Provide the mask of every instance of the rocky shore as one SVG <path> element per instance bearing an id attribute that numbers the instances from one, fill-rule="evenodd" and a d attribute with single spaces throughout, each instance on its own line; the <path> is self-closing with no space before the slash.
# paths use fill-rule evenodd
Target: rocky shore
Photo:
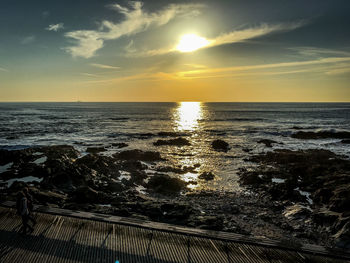
<path id="1" fill-rule="evenodd" d="M 195 181 L 186 182 L 175 176 L 170 176 L 165 173 L 170 171 L 176 174 L 184 174 L 188 172 L 195 172 L 200 165 L 176 167 L 166 166 L 159 152 L 135 150 L 125 150 L 110 156 L 101 155 L 103 148 L 90 148 L 87 155 L 82 156 L 74 147 L 66 145 L 37 147 L 11 151 L 0 149 L 0 201 L 15 200 L 17 191 L 28 185 L 36 202 L 40 204 L 70 209 L 83 210 L 158 221 L 194 227 L 227 231 L 249 235 L 279 239 L 297 243 L 304 242 L 320 244 L 329 246 L 350 247 L 350 161 L 325 150 L 314 150 L 300 151 L 278 150 L 253 156 L 246 160 L 253 168 L 241 170 L 239 176 L 244 190 L 236 192 L 201 190 L 193 191 L 187 185 L 199 183 Z M 176 138 L 169 140 L 158 140 L 155 145 L 168 145 L 180 146 L 188 144 L 188 140 Z M 229 150 L 229 145 L 219 140 L 212 143 L 213 150 L 225 152 Z M 210 170 L 198 175 L 198 180 L 212 180 L 216 177 Z M 157 172 L 151 175 L 148 173 L 149 167 L 157 165 Z M 268 147 L 275 142 L 263 141 Z"/>

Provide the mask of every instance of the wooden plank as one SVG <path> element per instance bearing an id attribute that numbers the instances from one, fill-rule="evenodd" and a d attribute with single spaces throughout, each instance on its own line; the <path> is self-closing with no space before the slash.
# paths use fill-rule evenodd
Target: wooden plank
<path id="1" fill-rule="evenodd" d="M 307 259 L 317 258 L 326 262 L 345 262 L 340 259 L 334 259 L 335 255 L 330 254 L 328 250 L 316 246 L 306 245 L 308 251 L 317 251 L 313 254 L 307 253 L 299 248 L 298 253 L 293 249 L 285 249 L 274 245 L 262 246 L 260 242 L 252 243 L 253 238 L 243 238 L 241 235 L 181 227 L 160 223 L 145 222 L 139 223 L 140 220 L 131 220 L 124 218 L 109 216 L 98 216 L 92 213 L 69 211 L 61 215 L 62 209 L 43 208 L 44 212 L 37 213 L 38 223 L 33 234 L 25 237 L 24 242 L 16 232 L 20 223 L 20 218 L 14 213 L 14 209 L 0 207 L 0 230 L 4 233 L 0 238 L 0 262 L 16 262 L 25 256 L 31 261 L 64 262 L 86 262 L 90 261 L 101 262 L 120 260 L 120 262 L 188 262 L 189 258 L 191 262 L 250 262 L 279 262 L 280 258 L 285 258 L 286 262 L 302 262 Z M 147 249 L 152 231 L 154 233 L 150 248 L 151 255 L 147 257 Z M 224 244 L 228 244 L 228 254 Z M 188 250 L 187 240 L 191 242 Z M 329 254 L 334 257 L 324 257 Z M 220 235 L 226 237 L 221 240 Z M 123 222 L 123 224 L 115 223 L 116 222 Z"/>

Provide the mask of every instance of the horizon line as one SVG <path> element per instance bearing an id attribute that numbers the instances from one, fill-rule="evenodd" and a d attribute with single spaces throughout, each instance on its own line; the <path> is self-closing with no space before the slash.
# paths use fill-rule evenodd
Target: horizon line
<path id="1" fill-rule="evenodd" d="M 173 101 L 81 101 L 77 100 L 79 101 L 0 101 L 0 103 L 169 103 L 190 102 L 211 103 L 350 103 L 350 101 L 197 101 L 193 100 Z"/>

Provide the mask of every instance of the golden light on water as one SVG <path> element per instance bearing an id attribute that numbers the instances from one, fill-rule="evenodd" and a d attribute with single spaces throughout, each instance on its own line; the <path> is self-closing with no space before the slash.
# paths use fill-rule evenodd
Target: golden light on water
<path id="1" fill-rule="evenodd" d="M 197 129 L 198 127 L 198 122 L 202 117 L 202 107 L 200 102 L 181 102 L 174 112 L 175 128 L 180 131 L 184 131 L 187 130 L 192 131 Z"/>
<path id="2" fill-rule="evenodd" d="M 209 45 L 210 41 L 206 39 L 195 34 L 187 34 L 182 36 L 176 48 L 178 51 L 183 52 L 191 52 L 199 49 L 208 45 Z"/>

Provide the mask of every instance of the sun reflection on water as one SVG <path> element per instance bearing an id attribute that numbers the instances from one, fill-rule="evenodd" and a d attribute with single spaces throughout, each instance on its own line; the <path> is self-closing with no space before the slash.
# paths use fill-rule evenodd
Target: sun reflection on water
<path id="1" fill-rule="evenodd" d="M 188 152 L 189 156 L 183 156 L 177 159 L 177 165 L 184 167 L 191 167 L 202 162 L 198 158 L 199 151 L 203 148 L 203 142 L 199 135 L 201 131 L 200 123 L 199 121 L 204 118 L 203 105 L 199 102 L 180 102 L 174 110 L 173 113 L 173 130 L 183 132 L 185 131 L 190 132 L 191 136 L 186 138 L 190 140 L 191 146 L 185 148 Z M 180 176 L 182 180 L 188 183 L 187 188 L 194 190 L 202 187 L 198 181 L 198 174 L 200 168 L 192 172 L 188 172 Z"/>
<path id="2" fill-rule="evenodd" d="M 179 131 L 193 131 L 197 129 L 198 129 L 198 122 L 202 117 L 202 107 L 200 102 L 180 102 L 174 113 L 174 117 L 176 126 L 175 128 Z"/>

